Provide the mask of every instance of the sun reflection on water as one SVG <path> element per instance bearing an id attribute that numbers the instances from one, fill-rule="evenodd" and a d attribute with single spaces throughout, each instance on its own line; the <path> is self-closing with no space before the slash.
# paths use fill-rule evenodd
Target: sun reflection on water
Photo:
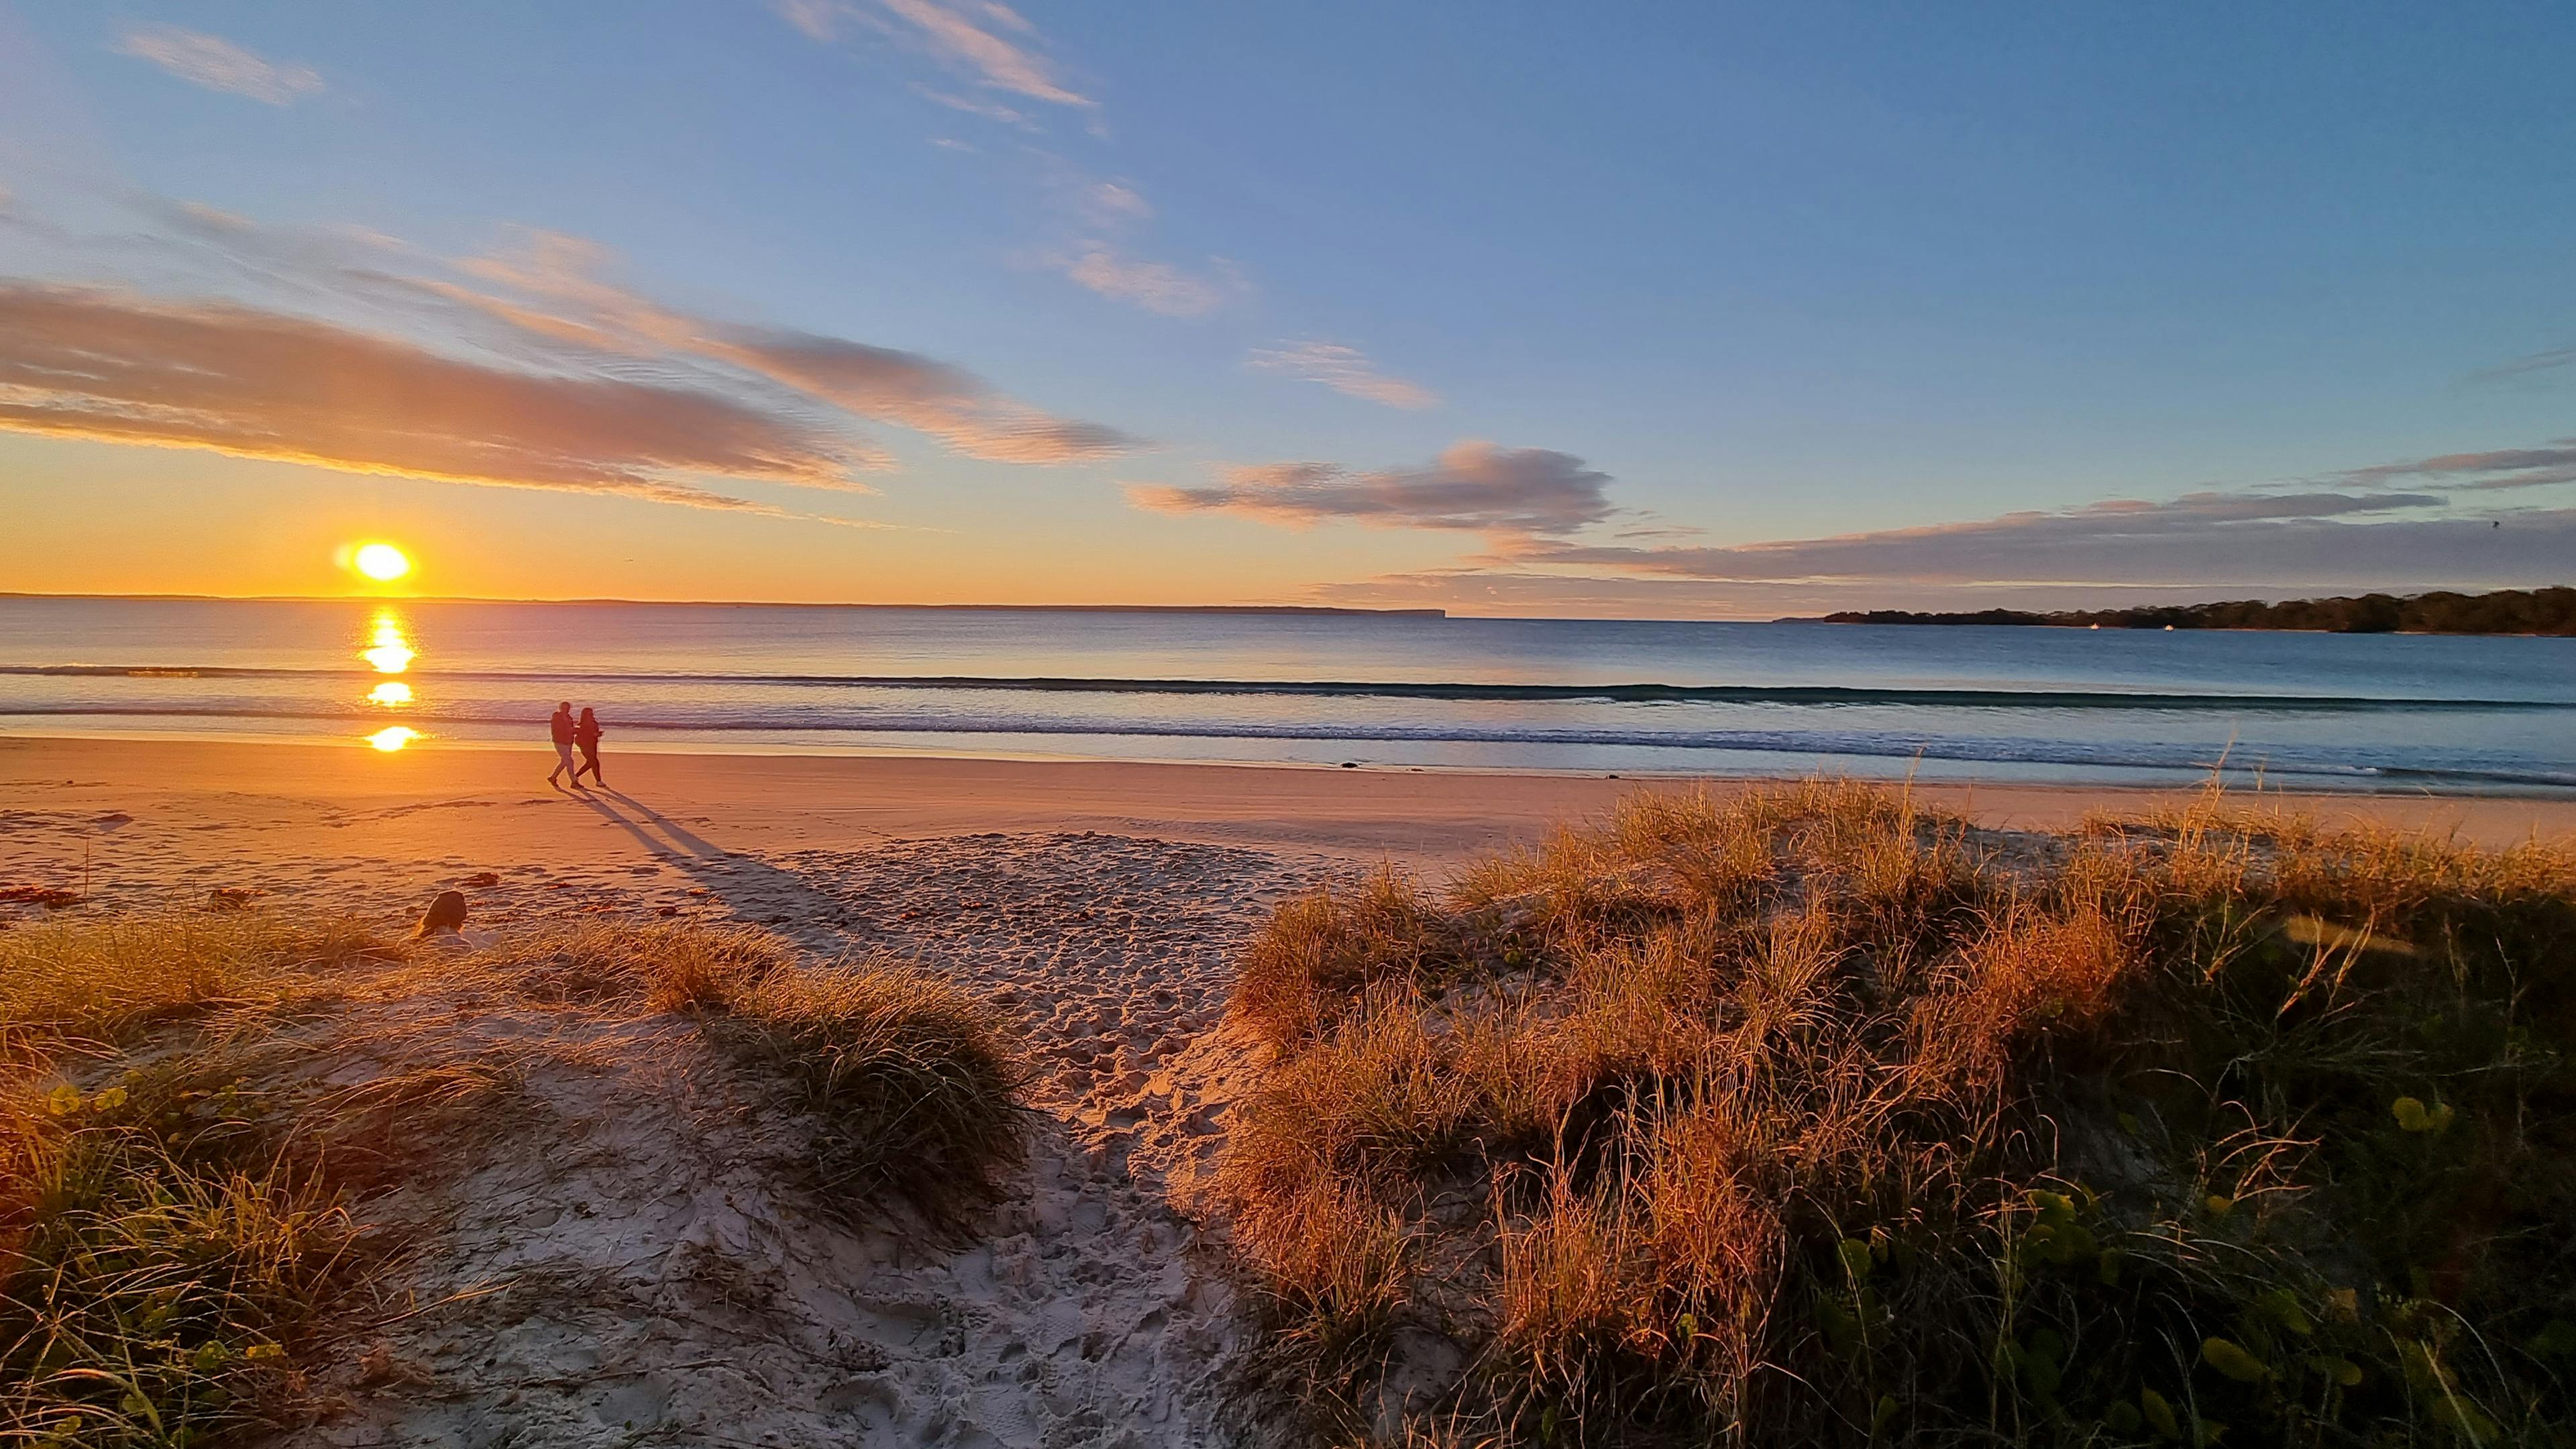
<path id="1" fill-rule="evenodd" d="M 399 674 L 405 672 L 416 655 L 409 642 L 402 617 L 390 609 L 379 612 L 374 618 L 370 645 L 358 652 L 381 674 Z"/>
<path id="2" fill-rule="evenodd" d="M 407 622 L 399 611 L 388 608 L 376 611 L 370 623 L 365 645 L 357 653 L 381 675 L 398 675 L 407 671 L 417 655 L 411 644 Z M 363 698 L 367 704 L 388 710 L 412 707 L 416 698 L 412 684 L 398 678 L 378 680 Z M 395 753 L 426 735 L 408 726 L 393 725 L 364 736 L 365 742 L 378 752 Z"/>

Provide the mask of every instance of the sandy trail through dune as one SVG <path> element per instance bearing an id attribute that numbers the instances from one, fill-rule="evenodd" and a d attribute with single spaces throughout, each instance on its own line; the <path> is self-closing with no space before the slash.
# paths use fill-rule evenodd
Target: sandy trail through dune
<path id="1" fill-rule="evenodd" d="M 434 880 L 382 859 L 314 857 L 228 865 L 196 840 L 139 827 L 96 909 L 200 899 L 205 888 L 256 878 L 275 908 L 349 908 L 392 924 L 434 886 L 463 885 L 477 906 L 469 931 L 486 939 L 543 918 L 683 916 L 766 924 L 818 958 L 884 952 L 945 973 L 998 1003 L 1032 1055 L 1035 1132 L 1030 1164 L 962 1245 L 934 1246 L 912 1231 L 842 1226 L 798 1186 L 804 1124 L 685 1017 L 438 981 L 434 965 L 400 993 L 363 992 L 313 1037 L 340 1080 L 359 1081 L 423 1057 L 504 1065 L 516 1084 L 506 1120 L 366 1212 L 415 1245 L 393 1289 L 411 1316 L 358 1337 L 315 1387 L 333 1410 L 280 1446 L 943 1445 L 1200 1445 L 1227 1439 L 1226 1373 L 1244 1334 L 1224 1265 L 1168 1195 L 1204 1165 L 1247 1057 L 1219 1032 L 1233 957 L 1277 900 L 1354 864 L 1245 848 L 1091 833 L 981 834 L 853 849 L 729 852 L 629 796 L 589 804 L 646 847 L 647 859 L 576 864 L 433 862 Z M 60 847 L 91 824 L 76 812 L 41 821 L 19 812 L 0 839 L 0 871 L 17 851 Z M 397 871 L 419 881 L 390 902 L 372 886 Z"/>
<path id="2" fill-rule="evenodd" d="M 383 1334 L 322 1385 L 348 1406 L 286 1445 L 712 1444 L 1201 1445 L 1225 1438 L 1225 1375 L 1242 1333 L 1224 1269 L 1165 1194 L 1213 1142 L 1235 1053 L 1215 1041 L 1231 957 L 1280 894 L 1303 888 L 1328 867 L 1254 851 L 1097 835 L 980 836 L 761 859 L 717 853 L 695 858 L 702 910 L 756 920 L 787 915 L 782 931 L 815 951 L 884 950 L 948 972 L 1003 1005 L 1038 1066 L 1034 1153 L 1008 1199 L 958 1249 L 837 1225 L 794 1187 L 799 1125 L 766 1108 L 761 1084 L 714 1052 L 685 1019 L 573 1013 L 485 1000 L 418 999 L 372 1009 L 416 1014 L 411 1027 L 476 1048 L 542 1039 L 526 1081 L 525 1121 L 497 1153 L 391 1199 L 380 1209 L 423 1236 L 408 1292 L 431 1309 Z M 616 883 L 556 875 L 534 893 L 612 907 Z"/>

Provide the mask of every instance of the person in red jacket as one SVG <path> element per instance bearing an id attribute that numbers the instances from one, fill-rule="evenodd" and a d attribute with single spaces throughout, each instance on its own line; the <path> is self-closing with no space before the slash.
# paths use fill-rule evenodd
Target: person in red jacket
<path id="1" fill-rule="evenodd" d="M 581 753 L 582 763 L 574 772 L 573 780 L 577 785 L 582 774 L 587 772 L 595 782 L 605 784 L 601 773 L 598 747 L 603 732 L 592 708 L 583 707 L 574 731 L 574 740 Z"/>

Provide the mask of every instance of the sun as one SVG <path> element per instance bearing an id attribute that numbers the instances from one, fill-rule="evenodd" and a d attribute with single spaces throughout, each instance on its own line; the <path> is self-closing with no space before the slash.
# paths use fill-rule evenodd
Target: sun
<path id="1" fill-rule="evenodd" d="M 392 582 L 407 576 L 412 570 L 412 561 L 401 549 L 389 543 L 377 542 L 366 544 L 357 549 L 351 560 L 353 568 L 368 578 L 380 582 Z"/>

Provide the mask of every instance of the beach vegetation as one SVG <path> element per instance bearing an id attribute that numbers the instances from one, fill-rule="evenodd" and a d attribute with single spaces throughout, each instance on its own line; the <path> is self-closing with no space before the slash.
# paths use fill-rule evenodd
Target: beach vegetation
<path id="1" fill-rule="evenodd" d="M 687 922 L 593 921 L 519 933 L 477 953 L 477 967 L 508 974 L 521 991 L 592 1004 L 642 1003 L 647 1010 L 693 1014 L 716 1042 L 784 1084 L 791 1106 L 813 1117 L 812 1187 L 825 1207 L 856 1219 L 900 1199 L 937 1228 L 950 1229 L 998 1196 L 1008 1171 L 1025 1159 L 1029 1119 L 1020 1099 L 1028 1076 L 1023 1058 L 992 1004 L 938 975 L 897 960 L 871 958 L 807 964 L 785 940 L 761 929 Z"/>
<path id="2" fill-rule="evenodd" d="M 351 923 L 236 914 L 54 920 L 0 934 L 0 1443 L 98 1446 L 206 1444 L 274 1419 L 300 1386 L 300 1367 L 374 1254 L 349 1206 L 394 1160 L 390 1115 L 405 1105 L 398 1093 L 337 1094 L 288 1070 L 254 1023 L 330 995 L 340 974 L 398 950 Z"/>
<path id="3" fill-rule="evenodd" d="M 682 922 L 553 924 L 441 950 L 401 940 L 336 917 L 246 912 L 65 918 L 0 933 L 0 1445 L 215 1447 L 294 1420 L 309 1404 L 309 1378 L 373 1325 L 398 1315 L 396 1267 L 412 1246 L 367 1211 L 381 1193 L 430 1166 L 441 1145 L 494 1139 L 531 1054 L 436 1032 L 409 1007 L 435 992 L 458 1011 L 532 1004 L 564 1017 L 673 1018 L 673 1031 L 706 1037 L 774 1083 L 812 1125 L 814 1187 L 825 1208 L 855 1218 L 906 1201 L 937 1226 L 988 1200 L 1026 1147 L 1020 1060 L 987 1003 L 923 972 L 888 962 L 810 964 L 768 932 Z"/>
<path id="4" fill-rule="evenodd" d="M 2188 808 L 2048 835 L 1992 833 L 1877 786 L 1817 781 L 1734 794 L 1639 793 L 1603 821 L 1476 864 L 1438 892 L 1391 873 L 1283 906 L 1244 960 L 1237 1013 L 1273 1052 L 1221 1158 L 1217 1196 L 1266 1299 L 1274 1363 L 1330 1439 L 1375 1442 L 1606 1444 L 2486 1445 L 2568 1443 L 2576 1386 L 2576 855 L 2539 844 L 2489 851 L 2382 829 L 2331 828 L 2209 795 Z"/>

